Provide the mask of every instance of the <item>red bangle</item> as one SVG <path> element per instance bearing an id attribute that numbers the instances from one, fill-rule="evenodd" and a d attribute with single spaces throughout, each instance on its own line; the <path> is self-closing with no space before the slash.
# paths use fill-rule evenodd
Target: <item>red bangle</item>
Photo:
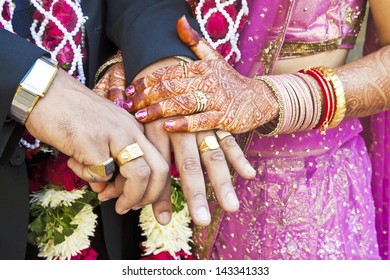
<path id="1" fill-rule="evenodd" d="M 333 90 L 329 83 L 324 77 L 321 72 L 316 69 L 311 68 L 307 68 L 299 71 L 301 73 L 307 74 L 313 77 L 317 82 L 321 88 L 323 95 L 323 113 L 318 124 L 313 128 L 316 129 L 321 128 L 322 131 L 325 132 L 334 115 L 335 111 L 335 98 Z"/>

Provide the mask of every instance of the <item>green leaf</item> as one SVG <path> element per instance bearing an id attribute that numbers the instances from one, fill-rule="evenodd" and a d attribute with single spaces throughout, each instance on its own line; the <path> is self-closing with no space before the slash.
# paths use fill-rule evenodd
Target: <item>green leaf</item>
<path id="1" fill-rule="evenodd" d="M 72 204 L 71 209 L 76 213 L 78 213 L 83 209 L 84 205 L 84 204 L 78 201 L 76 201 Z"/>
<path id="2" fill-rule="evenodd" d="M 65 237 L 62 233 L 57 230 L 55 230 L 54 233 L 54 245 L 56 245 L 60 244 L 65 241 Z"/>
<path id="3" fill-rule="evenodd" d="M 63 235 L 67 237 L 72 235 L 73 234 L 75 229 L 70 226 L 68 227 L 64 227 L 62 233 Z M 76 227 L 77 229 L 77 226 Z"/>
<path id="4" fill-rule="evenodd" d="M 184 207 L 186 203 L 186 201 L 183 192 L 181 188 L 181 184 L 180 179 L 172 178 L 171 179 L 171 186 L 172 190 L 171 191 L 172 211 L 176 213 L 180 212 Z"/>
<path id="5" fill-rule="evenodd" d="M 46 224 L 43 217 L 42 216 L 38 216 L 34 221 L 29 224 L 29 228 L 31 232 L 40 233 L 44 231 L 45 229 Z"/>

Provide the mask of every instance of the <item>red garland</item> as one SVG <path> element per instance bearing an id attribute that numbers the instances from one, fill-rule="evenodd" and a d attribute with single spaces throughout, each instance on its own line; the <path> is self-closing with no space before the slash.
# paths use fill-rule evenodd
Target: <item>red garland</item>
<path id="1" fill-rule="evenodd" d="M 219 39 L 224 38 L 227 34 L 229 25 L 226 19 L 221 12 L 217 11 L 209 17 L 205 26 L 207 32 L 211 39 L 215 42 Z M 234 3 L 224 8 L 229 15 L 235 22 L 238 12 L 241 8 L 241 1 L 235 1 Z M 232 46 L 229 41 L 217 47 L 217 51 L 223 56 L 225 57 L 231 52 Z M 216 4 L 214 0 L 206 0 L 201 9 L 202 17 L 211 9 L 216 7 Z M 187 0 L 187 1 L 191 8 L 193 14 L 195 17 L 196 10 L 199 0 Z M 243 16 L 240 21 L 239 26 L 237 31 L 238 33 L 242 30 L 245 25 L 247 21 L 247 16 Z M 236 58 L 236 54 L 234 52 L 232 56 L 229 60 L 228 63 L 232 65 L 235 63 Z"/>

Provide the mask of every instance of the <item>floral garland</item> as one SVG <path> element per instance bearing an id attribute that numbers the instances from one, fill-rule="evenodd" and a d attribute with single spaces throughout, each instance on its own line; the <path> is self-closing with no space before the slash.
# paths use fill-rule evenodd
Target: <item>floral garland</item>
<path id="1" fill-rule="evenodd" d="M 146 241 L 141 244 L 144 251 L 144 260 L 193 260 L 194 258 L 191 251 L 192 235 L 192 231 L 190 227 L 191 219 L 185 198 L 181 186 L 181 182 L 174 161 L 171 165 L 171 186 L 172 216 L 170 223 L 164 226 L 158 223 L 153 214 L 152 206 L 150 205 L 145 206 L 141 211 L 140 218 L 140 226 L 143 232 L 142 235 L 146 237 Z"/>
<path id="2" fill-rule="evenodd" d="M 241 53 L 238 47 L 239 33 L 242 29 L 247 21 L 249 11 L 248 8 L 247 0 L 187 0 L 192 9 L 192 11 L 199 24 L 201 32 L 208 43 L 215 49 L 224 56 L 226 60 L 232 65 L 239 61 L 241 57 Z"/>

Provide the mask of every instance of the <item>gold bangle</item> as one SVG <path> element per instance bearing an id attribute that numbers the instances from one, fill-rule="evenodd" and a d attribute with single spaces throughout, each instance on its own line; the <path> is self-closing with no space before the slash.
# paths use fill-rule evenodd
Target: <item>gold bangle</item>
<path id="1" fill-rule="evenodd" d="M 118 54 L 114 56 L 106 62 L 100 66 L 95 75 L 94 82 L 95 86 L 98 81 L 99 77 L 101 74 L 103 72 L 110 66 L 117 63 L 122 62 L 123 62 L 123 58 L 121 54 Z"/>
<path id="2" fill-rule="evenodd" d="M 335 127 L 340 124 L 343 119 L 344 119 L 346 111 L 346 98 L 343 86 L 341 81 L 334 70 L 334 69 L 325 66 L 322 66 L 318 67 L 314 67 L 321 72 L 326 80 L 332 85 L 336 100 L 335 112 L 333 117 L 328 126 L 328 128 L 332 128 Z"/>
<path id="3" fill-rule="evenodd" d="M 262 125 L 255 129 L 260 136 L 277 136 L 281 130 L 282 126 L 285 116 L 285 109 L 282 96 L 280 92 L 275 86 L 267 77 L 268 76 L 257 76 L 253 79 L 263 81 L 271 90 L 275 95 L 279 106 L 279 115 L 278 119 L 267 123 Z M 276 125 L 275 121 L 277 121 Z"/>

